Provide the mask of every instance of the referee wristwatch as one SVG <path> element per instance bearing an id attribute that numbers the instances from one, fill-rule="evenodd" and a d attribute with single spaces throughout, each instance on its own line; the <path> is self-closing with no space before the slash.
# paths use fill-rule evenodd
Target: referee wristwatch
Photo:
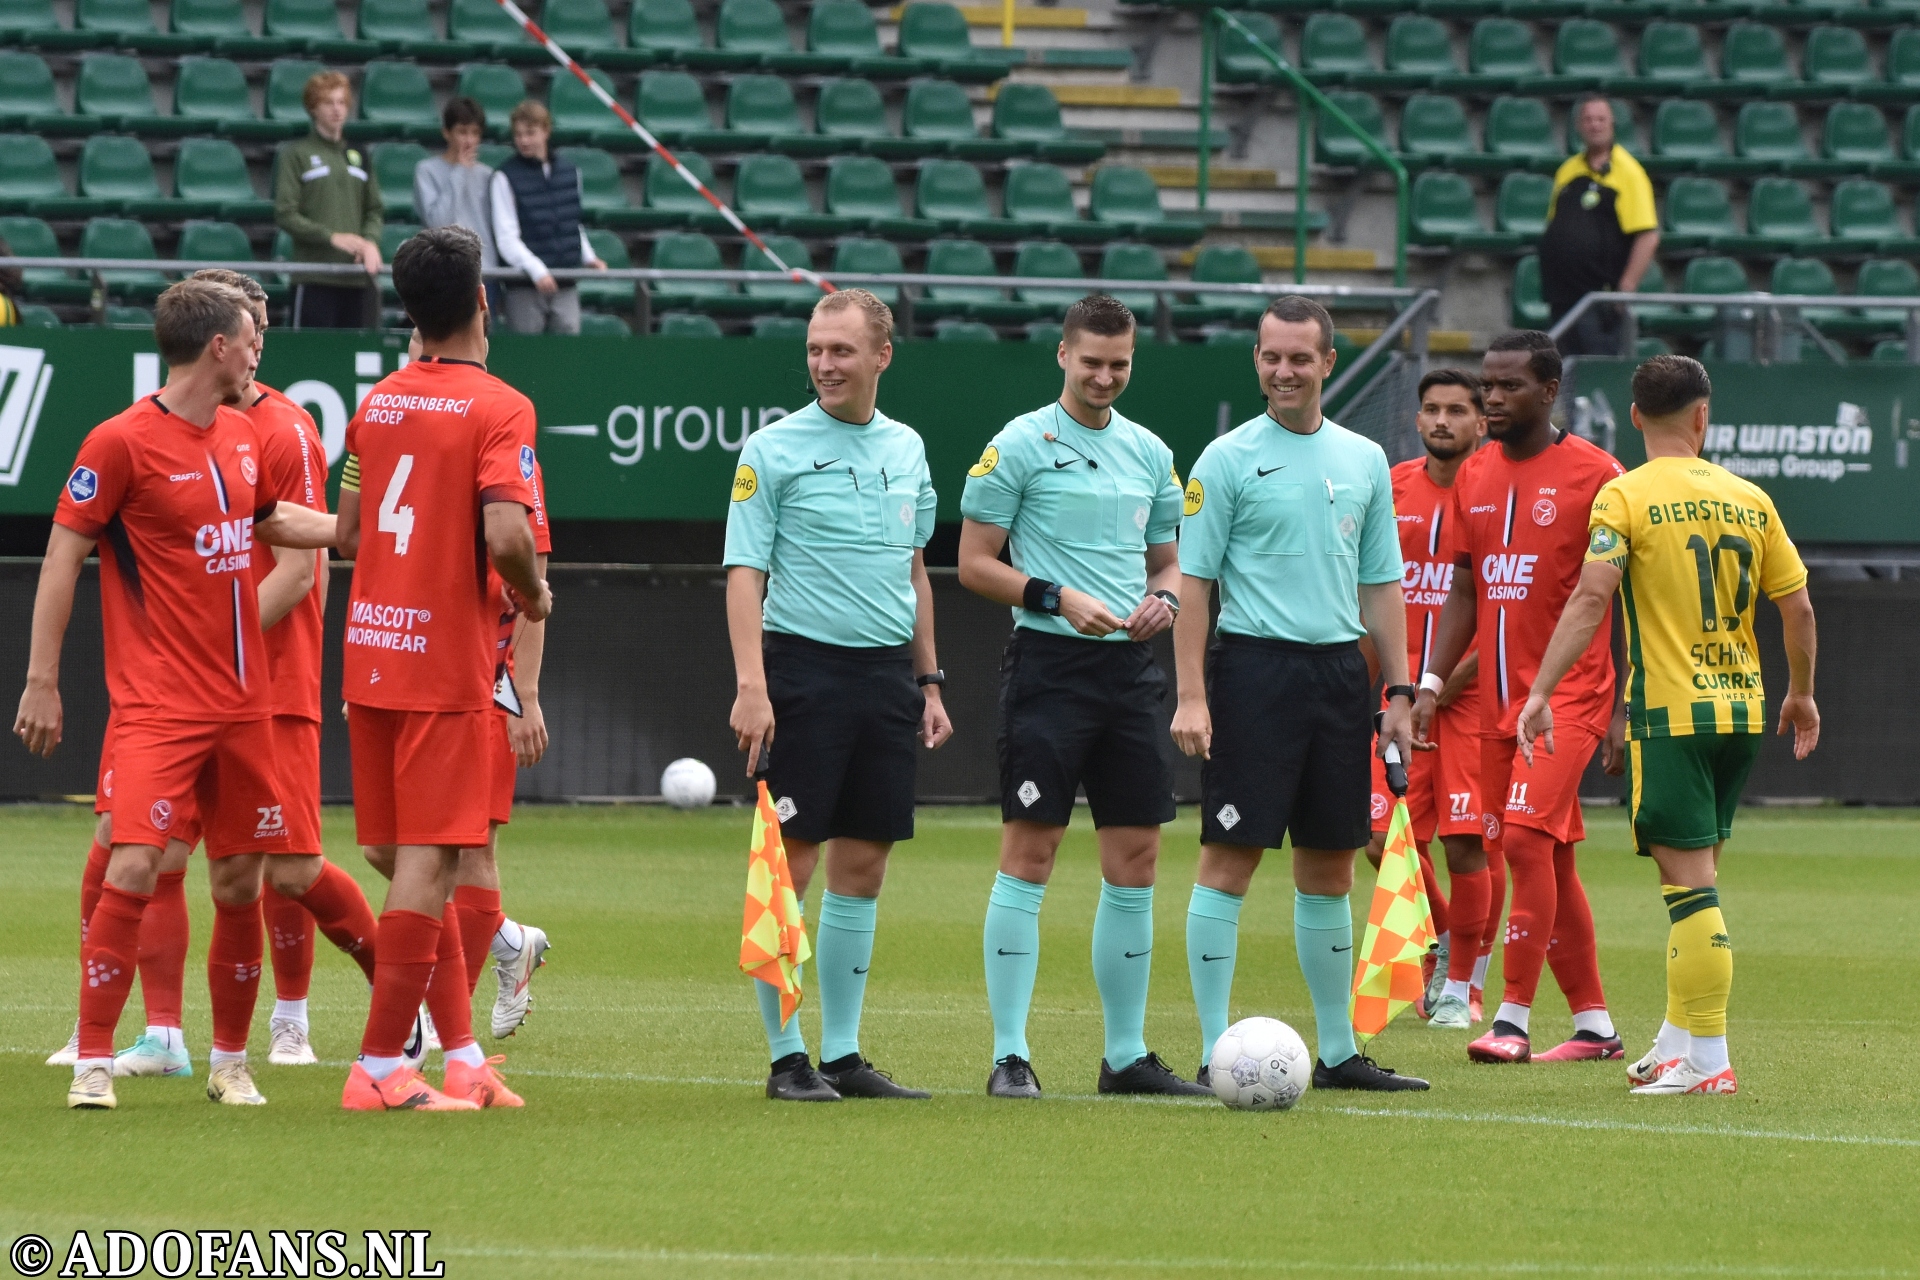
<path id="1" fill-rule="evenodd" d="M 944 670 L 938 669 L 931 672 L 916 676 L 916 685 L 922 688 L 929 686 L 945 686 L 947 679 Z"/>
<path id="2" fill-rule="evenodd" d="M 1161 589 L 1150 594 L 1166 603 L 1176 617 L 1179 613 L 1181 606 L 1179 597 L 1176 593 L 1168 589 Z"/>
<path id="3" fill-rule="evenodd" d="M 1389 700 L 1395 697 L 1404 697 L 1411 705 L 1416 699 L 1417 692 L 1415 686 L 1407 684 L 1388 685 L 1385 690 L 1385 697 Z"/>

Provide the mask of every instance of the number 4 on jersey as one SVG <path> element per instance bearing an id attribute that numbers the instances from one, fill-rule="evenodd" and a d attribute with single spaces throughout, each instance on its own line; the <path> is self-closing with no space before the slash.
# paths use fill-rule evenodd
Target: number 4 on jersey
<path id="1" fill-rule="evenodd" d="M 377 531 L 396 535 L 395 550 L 396 555 L 407 555 L 410 537 L 415 522 L 413 506 L 398 506 L 401 494 L 410 476 L 414 461 L 414 455 L 404 453 L 399 459 L 378 510 Z"/>

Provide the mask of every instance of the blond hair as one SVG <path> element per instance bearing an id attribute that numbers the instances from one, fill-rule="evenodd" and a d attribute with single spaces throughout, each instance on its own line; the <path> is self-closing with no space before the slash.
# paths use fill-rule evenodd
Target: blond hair
<path id="1" fill-rule="evenodd" d="M 894 318 L 891 309 L 871 291 L 860 288 L 847 288 L 823 295 L 816 303 L 813 310 L 815 316 L 833 315 L 851 309 L 857 309 L 862 313 L 878 339 L 878 346 L 884 346 L 891 342 L 894 330 Z"/>
<path id="2" fill-rule="evenodd" d="M 534 99 L 526 99 L 519 103 L 510 113 L 509 124 L 511 128 L 526 124 L 550 132 L 552 128 L 552 117 L 546 105 Z"/>
<path id="3" fill-rule="evenodd" d="M 303 106 L 310 115 L 314 112 L 322 99 L 337 90 L 347 92 L 351 102 L 351 86 L 346 74 L 336 70 L 323 70 L 314 74 L 306 81 L 303 91 Z"/>
<path id="4" fill-rule="evenodd" d="M 161 357 L 169 367 L 191 365 L 200 358 L 215 335 L 236 337 L 250 312 L 249 300 L 239 290 L 216 281 L 191 277 L 174 284 L 159 295 L 155 307 L 154 334 Z"/>

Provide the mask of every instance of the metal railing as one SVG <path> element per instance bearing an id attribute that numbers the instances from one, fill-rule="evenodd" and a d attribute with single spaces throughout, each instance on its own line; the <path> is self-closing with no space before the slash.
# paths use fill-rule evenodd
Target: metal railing
<path id="1" fill-rule="evenodd" d="M 1587 294 L 1547 331 L 1558 342 L 1592 309 L 1603 304 L 1617 304 L 1620 316 L 1620 356 L 1631 357 L 1636 349 L 1641 321 L 1636 308 L 1655 305 L 1684 308 L 1691 319 L 1709 319 L 1720 357 L 1769 363 L 1797 360 L 1800 340 L 1808 337 L 1834 364 L 1847 364 L 1846 353 L 1808 318 L 1806 312 L 1905 312 L 1904 337 L 1908 362 L 1920 364 L 1920 296 L 1805 295 L 1756 292 L 1709 294 L 1608 291 Z"/>
<path id="2" fill-rule="evenodd" d="M 1404 288 L 1407 277 L 1407 250 L 1410 237 L 1410 179 L 1404 164 L 1284 58 L 1232 15 L 1214 7 L 1201 15 L 1201 76 L 1199 142 L 1197 153 L 1197 205 L 1204 213 L 1208 196 L 1215 69 L 1214 58 L 1215 27 L 1234 32 L 1246 41 L 1250 48 L 1273 66 L 1294 90 L 1297 112 L 1298 154 L 1295 194 L 1295 281 L 1305 281 L 1308 222 L 1307 197 L 1309 184 L 1311 144 L 1316 112 L 1323 113 L 1351 134 L 1391 174 L 1395 182 L 1397 209 L 1394 284 Z"/>

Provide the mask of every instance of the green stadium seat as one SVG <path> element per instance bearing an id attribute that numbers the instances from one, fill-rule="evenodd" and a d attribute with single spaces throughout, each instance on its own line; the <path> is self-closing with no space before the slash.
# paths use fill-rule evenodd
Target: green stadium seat
<path id="1" fill-rule="evenodd" d="M 1862 263 L 1856 277 L 1854 294 L 1864 297 L 1907 297 L 1920 296 L 1920 272 L 1911 261 L 1888 258 L 1875 258 Z M 1907 312 L 1891 308 L 1865 308 L 1855 322 L 1859 331 L 1867 333 L 1904 333 L 1907 323 Z"/>
<path id="2" fill-rule="evenodd" d="M 661 270 L 716 271 L 723 269 L 720 251 L 714 241 L 707 235 L 681 232 L 661 235 L 654 239 L 649 266 Z M 737 297 L 737 287 L 733 282 L 693 279 L 651 282 L 650 289 L 655 306 L 722 307 Z"/>
<path id="3" fill-rule="evenodd" d="M 688 224 L 718 229 L 726 226 L 725 221 L 706 200 L 657 155 L 649 156 L 644 183 L 645 210 L 628 210 L 625 220 L 637 225 L 664 226 Z M 716 186 L 712 163 L 701 153 L 689 150 L 676 150 L 676 158 L 711 190 Z"/>
<path id="4" fill-rule="evenodd" d="M 1019 245 L 1012 274 L 1014 278 L 1079 278 L 1085 275 L 1078 255 L 1070 246 L 1057 241 L 1030 241 Z M 1058 318 L 1074 302 L 1087 293 L 1085 288 L 1015 287 L 1016 299 L 1034 310 Z"/>
<path id="5" fill-rule="evenodd" d="M 0 134 L 0 212 L 30 213 L 40 216 L 78 216 L 103 210 L 95 202 L 74 199 L 62 182 L 54 153 L 45 138 L 31 134 Z"/>
<path id="6" fill-rule="evenodd" d="M 117 305 L 109 304 L 104 309 L 104 327 L 134 330 L 151 330 L 154 321 L 152 309 L 128 305 Z"/>
<path id="7" fill-rule="evenodd" d="M 998 80 L 1004 73 L 1004 63 L 975 53 L 965 16 L 952 4 L 919 1 L 905 5 L 898 20 L 898 56 L 919 60 L 942 75 L 971 80 Z"/>
<path id="8" fill-rule="evenodd" d="M 1902 223 L 1892 190 L 1884 183 L 1856 177 L 1836 183 L 1831 196 L 1830 209 L 1833 239 L 1841 245 L 1857 250 L 1869 246 L 1881 252 L 1905 255 L 1920 252 L 1920 240 L 1908 234 Z"/>
<path id="9" fill-rule="evenodd" d="M 7 50 L 0 52 L 0 124 L 7 128 L 30 129 L 37 133 L 69 133 L 90 132 L 101 123 L 68 116 L 59 103 L 51 68 L 39 54 Z"/>
<path id="10" fill-rule="evenodd" d="M 1834 296 L 1840 291 L 1831 268 L 1826 263 L 1814 258 L 1785 257 L 1775 261 L 1767 290 L 1774 294 Z M 1846 315 L 1844 309 L 1839 307 L 1808 306 L 1799 309 L 1801 317 L 1823 329 Z"/>
<path id="11" fill-rule="evenodd" d="M 0 216 L 0 232 L 15 255 L 29 257 L 61 257 L 63 252 L 50 225 L 43 218 L 30 216 Z M 27 298 L 56 302 L 83 302 L 90 296 L 90 284 L 62 268 L 23 268 L 22 283 Z M 5 166 L 0 166 L 0 174 L 6 174 Z"/>
<path id="12" fill-rule="evenodd" d="M 63 327 L 58 315 L 52 308 L 38 304 L 22 304 L 18 307 L 19 325 L 25 328 L 59 328 Z"/>
<path id="13" fill-rule="evenodd" d="M 96 117 L 116 127 L 148 133 L 176 133 L 189 131 L 194 125 L 177 117 L 163 117 L 158 112 L 151 83 L 144 65 L 138 58 L 123 55 L 94 53 L 83 56 L 75 83 L 75 100 L 78 114 Z"/>
<path id="14" fill-rule="evenodd" d="M 1116 242 L 1108 245 L 1103 254 L 1098 275 L 1101 279 L 1116 281 L 1147 281 L 1162 282 L 1168 279 L 1166 264 L 1159 250 L 1148 245 L 1135 242 Z M 1140 330 L 1152 328 L 1158 309 L 1158 295 L 1151 291 L 1115 289 L 1104 290 L 1133 312 Z"/>
<path id="15" fill-rule="evenodd" d="M 920 164 L 915 190 L 916 216 L 936 226 L 939 230 L 970 235 L 1012 234 L 1013 230 L 994 217 L 989 206 L 986 189 L 979 169 L 968 161 L 935 159 Z"/>
<path id="16" fill-rule="evenodd" d="M 183 224 L 175 256 L 180 261 L 247 261 L 255 258 L 247 233 L 234 222 L 222 221 L 190 220 Z"/>
<path id="17" fill-rule="evenodd" d="M 1350 15 L 1330 12 L 1314 12 L 1306 19 L 1300 38 L 1300 70 L 1312 81 L 1322 86 L 1346 84 L 1351 76 L 1368 74 L 1378 70 L 1369 50 L 1366 30 L 1359 20 Z"/>
<path id="18" fill-rule="evenodd" d="M 1437 77 L 1457 78 L 1459 71 L 1446 26 L 1435 18 L 1417 14 L 1399 14 L 1389 24 L 1385 44 L 1385 67 L 1388 75 L 1399 77 L 1407 88 L 1425 87 L 1434 84 Z"/>
<path id="19" fill-rule="evenodd" d="M 1156 242 L 1173 243 L 1191 243 L 1200 237 L 1202 225 L 1194 221 L 1167 218 L 1161 205 L 1157 184 L 1147 170 L 1125 165 L 1105 164 L 1092 171 L 1090 210 L 1092 221 Z"/>
<path id="20" fill-rule="evenodd" d="M 1895 158 L 1892 137 L 1887 120 L 1881 108 L 1872 104 L 1843 102 L 1830 106 L 1825 120 L 1822 137 L 1822 154 L 1828 160 L 1857 172 L 1870 167 L 1894 164 Z"/>
<path id="21" fill-rule="evenodd" d="M 317 61 L 284 59 L 273 62 L 269 69 L 265 98 L 267 120 L 285 123 L 290 130 L 296 127 L 303 133 L 310 129 L 310 120 L 306 113 L 303 100 L 304 88 L 310 77 L 326 68 Z"/>
<path id="22" fill-rule="evenodd" d="M 233 222 L 263 222 L 272 218 L 273 202 L 258 196 L 248 172 L 245 156 L 231 140 L 211 138 L 189 138 L 182 141 L 173 161 L 173 175 L 176 201 L 185 202 L 173 211 L 180 215 L 213 214 Z"/>
<path id="23" fill-rule="evenodd" d="M 1544 300 L 1538 255 L 1528 255 L 1519 260 L 1515 268 L 1511 293 L 1510 321 L 1514 328 L 1546 330 L 1551 322 L 1550 310 Z"/>
<path id="24" fill-rule="evenodd" d="M 497 169 L 514 154 L 514 148 L 507 144 L 496 142 L 482 142 L 477 149 L 477 162 L 492 168 Z"/>
<path id="25" fill-rule="evenodd" d="M 774 0 L 723 0 L 716 19 L 716 45 L 719 50 L 733 57 L 743 66 L 766 66 L 777 70 L 804 71 L 812 57 L 795 51 L 787 29 L 785 15 Z M 829 57 L 825 69 L 844 69 L 844 65 Z"/>
<path id="26" fill-rule="evenodd" d="M 754 74 L 736 77 L 729 89 L 726 110 L 727 129 L 736 136 L 735 146 L 770 145 L 776 150 L 795 155 L 824 155 L 839 149 L 837 142 L 806 130 L 788 80 L 778 76 Z"/>
<path id="27" fill-rule="evenodd" d="M 162 216 L 171 211 L 171 203 L 162 196 L 148 150 L 139 139 L 120 134 L 94 134 L 84 144 L 78 165 L 78 182 L 80 194 L 93 200 L 106 201 L 117 211 L 138 216 Z"/>
<path id="28" fill-rule="evenodd" d="M 383 226 L 380 241 L 380 249 L 383 262 L 391 263 L 401 246 L 422 229 L 418 224 L 405 222 L 388 222 Z M 388 275 L 381 280 L 380 288 L 383 304 L 387 306 L 399 306 L 399 298 L 391 279 Z"/>
<path id="29" fill-rule="evenodd" d="M 1231 83 L 1253 83 L 1278 82 L 1282 77 L 1269 61 L 1257 51 L 1244 35 L 1231 29 L 1223 29 L 1218 33 L 1215 51 L 1216 72 L 1221 80 Z M 1282 49 L 1282 37 L 1278 22 L 1268 14 L 1257 12 L 1241 12 L 1234 15 L 1260 41 L 1277 52 Z"/>
<path id="30" fill-rule="evenodd" d="M 591 139 L 609 146 L 641 146 L 640 141 L 593 94 L 590 89 L 567 69 L 557 68 L 551 73 L 547 104 L 553 120 L 554 138 L 567 142 L 581 142 Z M 587 71 L 592 80 L 610 94 L 614 94 L 614 81 L 604 69 L 592 68 Z"/>
<path id="31" fill-rule="evenodd" d="M 1756 174 L 1772 171 L 1798 174 L 1811 163 L 1802 134 L 1797 111 L 1790 102 L 1764 101 L 1744 103 L 1737 114 L 1734 128 L 1735 152 L 1742 162 L 1739 173 Z"/>
<path id="32" fill-rule="evenodd" d="M 1268 305 L 1268 297 L 1252 294 L 1212 294 L 1196 290 L 1194 303 L 1175 305 L 1172 309 L 1172 322 L 1183 327 L 1222 322 L 1255 324 Z M 1198 250 L 1189 275 L 1195 283 L 1242 284 L 1259 284 L 1263 282 L 1262 270 L 1251 252 L 1243 246 L 1209 245 Z"/>
<path id="33" fill-rule="evenodd" d="M 646 71 L 639 76 L 636 97 L 636 116 L 647 129 L 669 143 L 684 143 L 697 146 L 727 145 L 729 140 L 714 125 L 702 85 L 691 75 L 682 71 Z"/>
<path id="34" fill-rule="evenodd" d="M 635 282 L 631 280 L 614 280 L 589 277 L 578 282 L 579 294 L 583 305 L 611 310 L 632 311 L 635 300 Z M 626 269 L 633 265 L 626 244 L 618 235 L 604 228 L 591 228 L 585 233 L 595 255 L 612 269 Z"/>
<path id="35" fill-rule="evenodd" d="M 439 59 L 446 56 L 437 38 L 426 0 L 360 0 L 355 30 L 360 41 L 377 45 L 381 51 L 391 54 L 409 53 Z"/>
<path id="36" fill-rule="evenodd" d="M 809 325 L 807 317 L 790 315 L 761 315 L 752 317 L 750 321 L 752 336 L 756 338 L 786 342 L 805 342 Z"/>
<path id="37" fill-rule="evenodd" d="M 255 39 L 248 25 L 241 0 L 173 0 L 169 7 L 168 30 L 178 37 L 183 37 L 191 47 L 204 48 L 226 41 L 239 41 L 251 43 Z"/>
<path id="38" fill-rule="evenodd" d="M 628 208 L 617 159 L 609 152 L 598 147 L 564 146 L 555 149 L 554 154 L 574 166 L 580 173 L 583 218 L 593 222 L 619 221 Z"/>
<path id="39" fill-rule="evenodd" d="M 1458 99 L 1430 94 L 1415 94 L 1405 101 L 1401 111 L 1399 149 L 1402 155 L 1423 163 L 1441 163 L 1474 150 L 1465 109 Z"/>
<path id="40" fill-rule="evenodd" d="M 951 154 L 972 159 L 1003 159 L 1020 151 L 1019 144 L 1004 139 L 980 137 L 967 91 L 951 80 L 923 79 L 914 81 L 909 87 L 903 110 L 903 131 L 906 137 L 932 149 L 942 149 Z"/>
<path id="41" fill-rule="evenodd" d="M 370 149 L 373 172 L 381 192 L 386 217 L 411 222 L 419 217 L 414 204 L 414 176 L 419 163 L 429 157 L 429 151 L 421 144 L 409 141 L 376 143 Z"/>
<path id="42" fill-rule="evenodd" d="M 1501 169 L 1528 166 L 1549 170 L 1556 169 L 1566 156 L 1555 139 L 1547 106 L 1540 98 L 1503 96 L 1495 99 L 1487 109 L 1483 136 L 1484 150 L 1479 155 L 1461 158 L 1462 167 Z"/>
<path id="43" fill-rule="evenodd" d="M 17 38 L 38 43 L 42 37 L 71 34 L 61 29 L 50 0 L 0 0 L 0 39 Z"/>
<path id="44" fill-rule="evenodd" d="M 1765 177 L 1755 180 L 1749 192 L 1747 207 L 1748 236 L 1729 242 L 1726 246 L 1732 252 L 1812 252 L 1826 245 L 1827 237 L 1817 222 L 1809 193 L 1801 182 L 1782 177 Z"/>
<path id="45" fill-rule="evenodd" d="M 875 85 L 866 79 L 838 78 L 825 81 L 820 87 L 815 106 L 815 128 L 822 136 L 831 140 L 842 149 L 856 149 L 867 140 L 887 140 L 893 138 L 882 99 Z"/>
<path id="46" fill-rule="evenodd" d="M 546 0 L 537 21 L 544 31 L 578 59 L 587 62 L 601 61 L 605 55 L 622 50 L 620 36 L 605 0 Z"/>
<path id="47" fill-rule="evenodd" d="M 936 229 L 933 225 L 906 217 L 892 170 L 884 161 L 872 156 L 842 155 L 830 160 L 825 187 L 825 207 L 828 214 L 847 223 L 881 235 L 916 237 L 929 235 Z"/>
<path id="48" fill-rule="evenodd" d="M 1884 81 L 1854 86 L 1853 93 L 1857 96 L 1884 100 L 1909 101 L 1920 88 L 1920 24 L 1904 26 L 1893 33 L 1887 44 Z"/>
<path id="49" fill-rule="evenodd" d="M 1778 28 L 1754 22 L 1734 22 L 1724 34 L 1721 55 L 1721 77 L 1747 93 L 1787 84 L 1795 79 L 1789 61 L 1784 37 Z"/>
<path id="50" fill-rule="evenodd" d="M 1856 28 L 1839 26 L 1818 26 L 1807 34 L 1803 58 L 1804 78 L 1809 85 L 1820 86 L 1830 90 L 1870 84 L 1875 78 L 1865 34 Z"/>
<path id="51" fill-rule="evenodd" d="M 1057 348 L 1064 336 L 1064 329 L 1062 325 L 1051 321 L 1042 320 L 1030 322 L 1022 327 L 1029 343 Z"/>
<path id="52" fill-rule="evenodd" d="M 748 281 L 743 286 L 743 293 L 763 311 L 776 309 L 788 315 L 808 314 L 821 294 L 817 286 L 792 280 L 778 274 L 766 282 Z M 772 235 L 763 237 L 768 248 L 790 267 L 812 270 L 811 253 L 803 242 L 791 235 Z M 743 250 L 741 269 L 746 271 L 776 273 L 777 269 L 770 257 L 757 246 L 748 243 Z"/>
<path id="53" fill-rule="evenodd" d="M 1873 363 L 1900 364 L 1909 362 L 1907 344 L 1904 338 L 1884 339 L 1875 343 L 1870 352 L 1869 358 Z"/>
<path id="54" fill-rule="evenodd" d="M 489 50 L 496 56 L 517 60 L 547 62 L 550 56 L 539 46 L 534 44 L 508 13 L 494 0 L 450 0 L 447 15 L 447 34 L 451 41 L 478 46 Z"/>
<path id="55" fill-rule="evenodd" d="M 234 36 L 235 45 L 229 47 L 224 41 L 216 47 L 236 55 L 273 56 L 266 51 L 291 52 L 298 50 L 319 53 L 347 43 L 340 26 L 336 5 L 327 0 L 265 0 L 263 24 L 265 38 L 263 43 Z"/>
<path id="56" fill-rule="evenodd" d="M 1449 172 L 1430 171 L 1420 174 L 1414 181 L 1411 196 L 1411 229 L 1413 242 L 1417 244 L 1451 246 L 1461 237 L 1485 237 L 1486 228 L 1479 215 L 1471 183 L 1462 175 Z"/>
<path id="57" fill-rule="evenodd" d="M 824 217 L 815 211 L 809 199 L 804 177 L 793 159 L 783 155 L 749 155 L 741 160 L 735 175 L 733 207 L 749 224 L 757 227 L 763 223 L 805 233 L 828 232 L 846 227 L 837 220 Z"/>
<path id="58" fill-rule="evenodd" d="M 1071 181 L 1064 170 L 1050 164 L 1027 164 L 1008 168 L 1003 191 L 1003 210 L 1008 221 L 1044 227 L 1046 234 L 1053 238 L 1071 241 L 1104 240 L 1109 233 L 1106 229 L 1083 218 L 1074 203 Z"/>
<path id="59" fill-rule="evenodd" d="M 140 221 L 114 217 L 97 217 L 89 220 L 83 229 L 76 256 L 84 258 L 129 260 L 134 259 L 158 260 L 148 229 Z M 100 275 L 111 297 L 149 301 L 170 284 L 168 278 L 157 270 L 120 268 L 100 271 Z"/>
<path id="60" fill-rule="evenodd" d="M 1530 240 L 1538 239 L 1544 232 L 1548 218 L 1553 180 L 1546 174 L 1516 172 L 1507 174 L 1502 180 L 1496 194 L 1495 207 L 1495 227 L 1498 232 L 1515 234 Z"/>
<path id="61" fill-rule="evenodd" d="M 858 0 L 818 0 L 810 11 L 807 34 L 807 49 L 815 55 L 843 60 L 854 74 L 891 76 L 903 74 L 916 65 L 910 61 L 888 57 L 882 51 L 872 10 Z"/>
<path id="62" fill-rule="evenodd" d="M 1345 167 L 1376 165 L 1376 161 L 1362 142 L 1322 112 L 1315 118 L 1315 160 L 1322 165 Z M 1377 142 L 1390 149 L 1384 115 L 1379 102 L 1373 95 L 1351 90 L 1334 90 L 1327 95 L 1330 100 Z"/>
<path id="63" fill-rule="evenodd" d="M 832 268 L 833 275 L 850 274 L 903 274 L 905 270 L 898 248 L 885 240 L 849 236 L 837 242 Z M 865 284 L 858 287 L 866 288 L 890 306 L 898 306 L 900 288 L 896 285 Z"/>
<path id="64" fill-rule="evenodd" d="M 187 57 L 180 60 L 173 93 L 174 110 L 181 118 L 203 123 L 199 127 L 218 128 L 229 125 L 240 126 L 241 132 L 259 123 L 253 112 L 244 73 L 237 63 L 225 59 L 205 57 Z"/>
<path id="65" fill-rule="evenodd" d="M 1022 304 L 1009 304 L 1002 289 L 978 285 L 930 285 L 923 287 L 923 297 L 916 303 L 916 312 L 931 318 L 970 316 L 981 313 L 1008 313 L 1019 318 L 1031 313 Z M 986 277 L 999 275 L 990 249 L 980 241 L 959 239 L 938 239 L 930 242 L 925 267 L 927 275 Z"/>
<path id="66" fill-rule="evenodd" d="M 1641 80 L 1660 86 L 1670 86 L 1672 92 L 1685 92 L 1688 88 L 1716 79 L 1706 58 L 1698 25 L 1691 22 L 1652 22 L 1643 27 L 1638 52 L 1638 73 Z"/>
<path id="67" fill-rule="evenodd" d="M 1232 347 L 1251 350 L 1257 342 L 1257 329 L 1229 327 L 1227 328 L 1213 328 L 1206 331 L 1202 339 L 1203 345 L 1210 346 Z"/>
<path id="68" fill-rule="evenodd" d="M 1648 159 L 1649 167 L 1657 172 L 1683 172 L 1690 169 L 1703 168 L 1718 173 L 1731 165 L 1715 110 L 1708 102 L 1671 98 L 1660 103 L 1655 113 L 1652 131 L 1652 154 Z"/>
<path id="69" fill-rule="evenodd" d="M 703 314 L 683 312 L 667 312 L 659 316 L 657 330 L 658 336 L 667 337 L 719 339 L 725 337 L 718 323 L 711 317 Z M 658 297 L 658 286 L 655 291 Z"/>
<path id="70" fill-rule="evenodd" d="M 526 85 L 520 73 L 510 66 L 498 63 L 471 63 L 462 67 L 454 92 L 458 96 L 470 97 L 482 107 L 487 117 L 487 133 L 497 137 L 510 136 L 509 116 L 514 107 L 527 97 Z"/>
<path id="71" fill-rule="evenodd" d="M 993 113 L 993 131 L 996 137 L 1019 144 L 1023 153 L 1067 163 L 1086 163 L 1102 158 L 1106 149 L 1103 143 L 1078 140 L 1070 137 L 1062 120 L 1059 102 L 1051 89 L 1044 85 L 1009 81 L 1002 84 L 995 98 Z"/>
<path id="72" fill-rule="evenodd" d="M 366 64 L 358 98 L 359 119 L 347 124 L 348 139 L 369 139 L 393 136 L 408 136 L 435 143 L 441 140 L 440 116 L 425 70 L 413 60 L 374 60 Z"/>
<path id="73" fill-rule="evenodd" d="M 1483 91 L 1493 92 L 1518 88 L 1522 83 L 1538 80 L 1542 74 L 1531 26 L 1517 19 L 1501 17 L 1487 17 L 1477 22 L 1471 32 L 1469 43 L 1469 70 Z"/>
<path id="74" fill-rule="evenodd" d="M 107 37 L 106 43 L 132 44 L 136 38 L 157 35 L 150 6 L 145 0 L 74 0 L 75 29 Z"/>
<path id="75" fill-rule="evenodd" d="M 629 44 L 634 50 L 652 55 L 657 60 L 679 60 L 683 55 L 708 53 L 690 0 L 634 0 L 630 12 L 628 30 Z"/>
<path id="76" fill-rule="evenodd" d="M 1559 88 L 1595 88 L 1626 75 L 1626 67 L 1614 28 L 1606 23 L 1593 18 L 1574 18 L 1560 22 L 1555 41 L 1554 66 Z"/>
<path id="77" fill-rule="evenodd" d="M 937 321 L 934 327 L 935 340 L 945 342 L 991 343 L 999 341 L 999 335 L 990 325 L 980 321 L 959 319 Z"/>
<path id="78" fill-rule="evenodd" d="M 1663 247 L 1678 250 L 1704 247 L 1720 238 L 1738 235 L 1729 192 L 1724 182 L 1710 177 L 1684 176 L 1676 178 L 1669 184 L 1663 204 Z"/>
<path id="79" fill-rule="evenodd" d="M 610 337 L 622 338 L 631 337 L 632 330 L 628 322 L 619 316 L 593 311 L 584 311 L 580 317 L 579 336 Z M 589 282 L 582 282 L 582 291 Z"/>
<path id="80" fill-rule="evenodd" d="M 1702 256 L 1688 262 L 1678 292 L 1699 295 L 1723 295 L 1749 292 L 1750 288 L 1745 269 L 1736 259 L 1724 256 Z M 1669 324 L 1673 327 L 1697 332 L 1711 323 L 1715 313 L 1713 308 L 1702 306 L 1688 306 L 1681 309 Z"/>

